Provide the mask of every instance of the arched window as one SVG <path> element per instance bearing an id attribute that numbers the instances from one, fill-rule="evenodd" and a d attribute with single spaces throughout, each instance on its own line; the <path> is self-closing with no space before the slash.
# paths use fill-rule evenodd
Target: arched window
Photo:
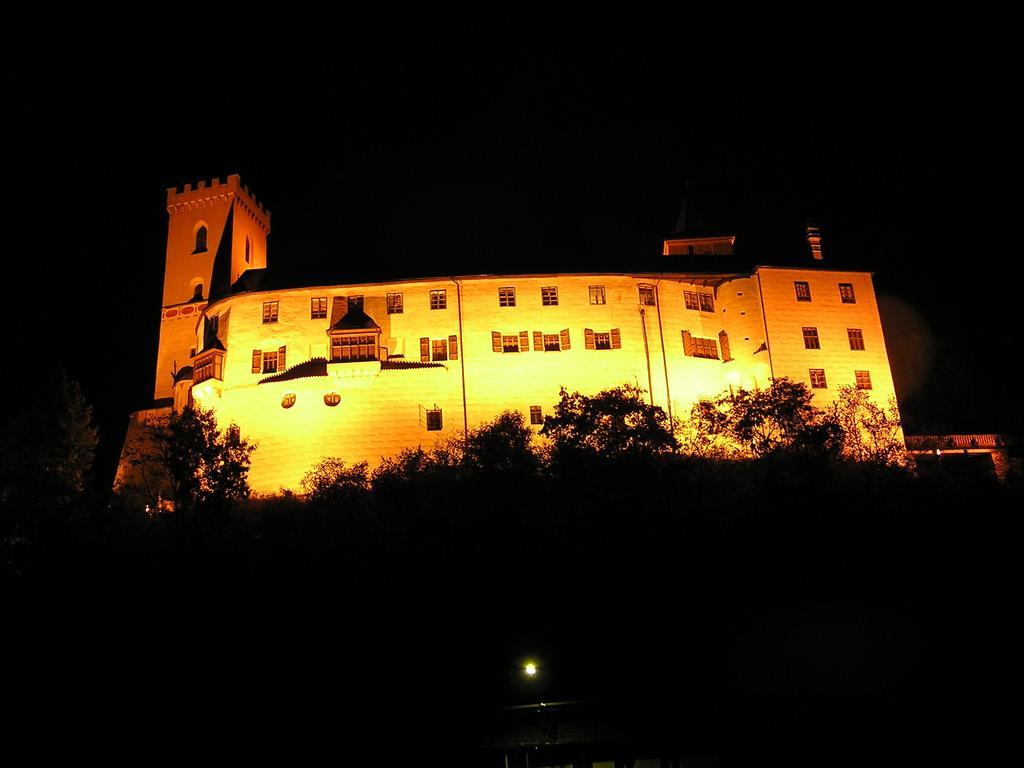
<path id="1" fill-rule="evenodd" d="M 196 232 L 195 249 L 193 253 L 202 253 L 207 251 L 207 229 L 205 226 L 201 226 Z"/>
<path id="2" fill-rule="evenodd" d="M 248 237 L 246 237 L 245 244 L 245 263 L 248 264 L 250 263 L 250 241 Z"/>
<path id="3" fill-rule="evenodd" d="M 196 301 L 201 301 L 203 298 L 203 285 L 204 284 L 200 283 L 195 286 L 194 293 L 191 300 L 195 302 Z"/>

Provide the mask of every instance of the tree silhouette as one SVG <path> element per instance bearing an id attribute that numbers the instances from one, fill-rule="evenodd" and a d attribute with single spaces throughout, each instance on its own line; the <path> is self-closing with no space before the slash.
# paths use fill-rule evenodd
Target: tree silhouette
<path id="1" fill-rule="evenodd" d="M 78 384 L 61 371 L 41 391 L 40 396 L 9 421 L 0 436 L 3 448 L 0 454 L 0 493 L 6 503 L 35 507 L 65 503 L 85 489 L 92 468 L 98 437 L 92 422 L 93 410 L 83 396 Z"/>
<path id="2" fill-rule="evenodd" d="M 155 419 L 144 425 L 142 438 L 126 457 L 133 470 L 123 489 L 134 495 L 143 497 L 153 510 L 174 511 L 182 522 L 197 514 L 220 511 L 235 501 L 248 497 L 250 492 L 247 479 L 252 453 L 257 446 L 241 438 L 238 428 L 233 424 L 222 431 L 218 429 L 214 412 L 192 405 L 175 414 Z"/>
<path id="3" fill-rule="evenodd" d="M 556 462 L 573 458 L 598 458 L 648 457 L 656 454 L 675 450 L 679 446 L 670 428 L 666 414 L 661 407 L 649 404 L 644 398 L 644 390 L 630 385 L 625 385 L 588 396 L 561 388 L 560 401 L 555 407 L 553 415 L 547 416 L 541 433 L 552 441 L 552 460 Z"/>

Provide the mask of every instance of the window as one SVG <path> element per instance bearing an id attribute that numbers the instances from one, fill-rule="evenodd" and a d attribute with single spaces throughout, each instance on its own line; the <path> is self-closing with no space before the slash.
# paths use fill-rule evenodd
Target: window
<path id="1" fill-rule="evenodd" d="M 245 242 L 245 252 L 244 256 L 246 265 L 250 263 L 250 257 L 251 245 L 250 241 L 248 237 L 246 237 Z"/>
<path id="2" fill-rule="evenodd" d="M 340 395 L 336 392 L 330 392 L 323 395 L 324 404 L 330 407 L 334 407 L 338 405 L 341 401 Z"/>
<path id="3" fill-rule="evenodd" d="M 848 336 L 851 350 L 857 350 L 861 351 L 865 350 L 863 335 L 861 329 L 852 329 L 848 329 Z"/>
<path id="4" fill-rule="evenodd" d="M 203 253 L 207 251 L 207 241 L 208 231 L 205 226 L 200 226 L 196 233 L 194 254 Z"/>
<path id="5" fill-rule="evenodd" d="M 286 393 L 282 398 L 281 404 L 283 408 L 288 409 L 295 405 L 296 399 L 296 395 L 293 393 Z"/>
<path id="6" fill-rule="evenodd" d="M 599 333 L 592 330 L 587 327 L 584 331 L 586 349 L 621 349 L 621 336 L 620 329 L 616 328 L 611 329 L 608 333 Z"/>
<path id="7" fill-rule="evenodd" d="M 842 303 L 854 304 L 856 301 L 853 284 L 847 283 L 839 283 L 839 290 Z"/>
<path id="8" fill-rule="evenodd" d="M 499 287 L 498 291 L 499 307 L 512 307 L 516 306 L 515 287 Z"/>
<path id="9" fill-rule="evenodd" d="M 859 390 L 868 390 L 872 389 L 872 385 L 869 371 L 855 371 L 856 383 L 856 388 Z"/>
<path id="10" fill-rule="evenodd" d="M 681 331 L 685 356 L 696 357 L 710 359 L 719 359 L 718 350 L 718 345 L 715 339 L 694 337 L 686 330 Z"/>
<path id="11" fill-rule="evenodd" d="M 195 288 L 191 301 L 194 302 L 203 301 L 203 283 L 198 283 Z"/>
<path id="12" fill-rule="evenodd" d="M 824 369 L 809 369 L 811 387 L 815 389 L 823 389 L 827 388 L 826 378 Z"/>
<path id="13" fill-rule="evenodd" d="M 267 302 L 263 302 L 263 309 L 262 322 L 265 324 L 278 322 L 279 301 L 269 301 Z"/>
<path id="14" fill-rule="evenodd" d="M 447 348 L 449 347 L 446 339 L 432 340 L 432 361 L 444 361 L 448 359 Z"/>
<path id="15" fill-rule="evenodd" d="M 263 352 L 263 362 L 262 373 L 276 373 L 278 369 L 278 355 L 276 351 Z"/>
<path id="16" fill-rule="evenodd" d="M 443 421 L 442 418 L 442 410 L 439 409 L 426 410 L 426 429 L 429 431 L 438 431 L 442 430 Z"/>
<path id="17" fill-rule="evenodd" d="M 638 288 L 640 304 L 648 306 L 654 306 L 656 302 L 655 297 L 655 290 L 653 286 L 645 285 L 640 285 Z"/>
<path id="18" fill-rule="evenodd" d="M 818 335 L 817 327 L 803 327 L 802 330 L 805 347 L 807 349 L 820 349 L 820 341 Z"/>
<path id="19" fill-rule="evenodd" d="M 282 346 L 277 351 L 269 351 L 253 350 L 252 355 L 252 363 L 251 372 L 255 374 L 262 373 L 275 373 L 279 371 L 284 371 L 286 367 L 286 347 Z"/>
<path id="20" fill-rule="evenodd" d="M 542 306 L 557 306 L 559 302 L 558 299 L 558 290 L 556 286 L 550 286 L 548 287 L 542 287 L 541 290 Z"/>
<path id="21" fill-rule="evenodd" d="M 331 362 L 345 362 L 377 360 L 378 354 L 376 334 L 352 335 L 331 335 Z"/>
<path id="22" fill-rule="evenodd" d="M 458 360 L 458 339 L 457 335 L 450 335 L 448 338 L 448 355 L 450 360 Z"/>
<path id="23" fill-rule="evenodd" d="M 387 314 L 403 314 L 404 305 L 403 304 L 403 293 L 387 293 Z"/>
<path id="24" fill-rule="evenodd" d="M 537 352 L 554 351 L 561 351 L 570 349 L 570 340 L 569 329 L 564 329 L 557 334 L 548 334 L 538 331 L 533 331 L 533 350 Z"/>
<path id="25" fill-rule="evenodd" d="M 502 335 L 502 351 L 506 353 L 515 352 L 520 352 L 519 341 L 519 335 Z"/>
<path id="26" fill-rule="evenodd" d="M 589 297 L 591 305 L 602 305 L 606 304 L 605 286 L 601 285 L 593 285 L 589 287 Z"/>
<path id="27" fill-rule="evenodd" d="M 695 310 L 699 310 L 699 302 L 696 291 L 684 291 L 684 300 L 686 309 Z"/>
<path id="28" fill-rule="evenodd" d="M 704 312 L 714 312 L 714 302 L 712 294 L 701 292 L 699 295 L 700 310 Z"/>
<path id="29" fill-rule="evenodd" d="M 347 297 L 347 307 L 348 311 L 358 310 L 363 311 L 363 296 L 359 295 Z"/>
<path id="30" fill-rule="evenodd" d="M 811 302 L 811 296 L 809 283 L 804 281 L 795 281 L 794 284 L 795 292 L 797 301 L 806 302 Z"/>
<path id="31" fill-rule="evenodd" d="M 530 423 L 534 425 L 542 425 L 544 422 L 542 410 L 542 406 L 530 406 Z"/>
<path id="32" fill-rule="evenodd" d="M 311 319 L 326 319 L 327 315 L 327 298 L 325 297 L 311 298 Z"/>
<path id="33" fill-rule="evenodd" d="M 446 299 L 446 290 L 432 290 L 430 293 L 430 310 L 442 310 L 447 308 Z"/>

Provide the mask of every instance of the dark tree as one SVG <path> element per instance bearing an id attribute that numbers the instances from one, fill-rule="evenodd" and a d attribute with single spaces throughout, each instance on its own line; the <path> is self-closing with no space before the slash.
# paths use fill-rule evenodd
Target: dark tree
<path id="1" fill-rule="evenodd" d="M 128 458 L 133 470 L 124 490 L 146 499 L 152 509 L 174 510 L 181 522 L 196 514 L 220 510 L 234 502 L 248 497 L 250 492 L 247 479 L 252 453 L 256 446 L 241 438 L 237 427 L 232 424 L 222 431 L 217 426 L 214 412 L 191 405 L 180 412 L 145 425 L 144 436 Z"/>
<path id="2" fill-rule="evenodd" d="M 608 458 L 645 457 L 676 450 L 678 444 L 672 433 L 666 414 L 661 407 L 650 404 L 644 397 L 645 391 L 630 385 L 624 385 L 589 396 L 563 389 L 553 415 L 547 416 L 541 433 L 552 441 L 552 459 L 557 462 L 572 457 L 603 457 Z"/>
<path id="3" fill-rule="evenodd" d="M 92 422 L 92 408 L 85 400 L 78 384 L 61 371 L 42 391 L 41 396 L 9 421 L 3 430 L 0 457 L 0 491 L 5 503 L 37 507 L 65 503 L 85 489 L 92 468 L 97 442 L 97 431 Z"/>

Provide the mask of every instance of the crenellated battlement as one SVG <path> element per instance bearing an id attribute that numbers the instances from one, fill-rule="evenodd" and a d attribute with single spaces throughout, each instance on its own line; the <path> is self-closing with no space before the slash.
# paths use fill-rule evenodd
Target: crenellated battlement
<path id="1" fill-rule="evenodd" d="M 247 185 L 242 184 L 238 174 L 231 174 L 223 183 L 219 177 L 214 177 L 208 181 L 204 179 L 198 181 L 194 184 L 188 183 L 181 187 L 167 187 L 167 211 L 172 213 L 209 206 L 228 204 L 233 201 L 237 201 L 267 234 L 270 230 L 270 210 L 258 201 Z"/>

